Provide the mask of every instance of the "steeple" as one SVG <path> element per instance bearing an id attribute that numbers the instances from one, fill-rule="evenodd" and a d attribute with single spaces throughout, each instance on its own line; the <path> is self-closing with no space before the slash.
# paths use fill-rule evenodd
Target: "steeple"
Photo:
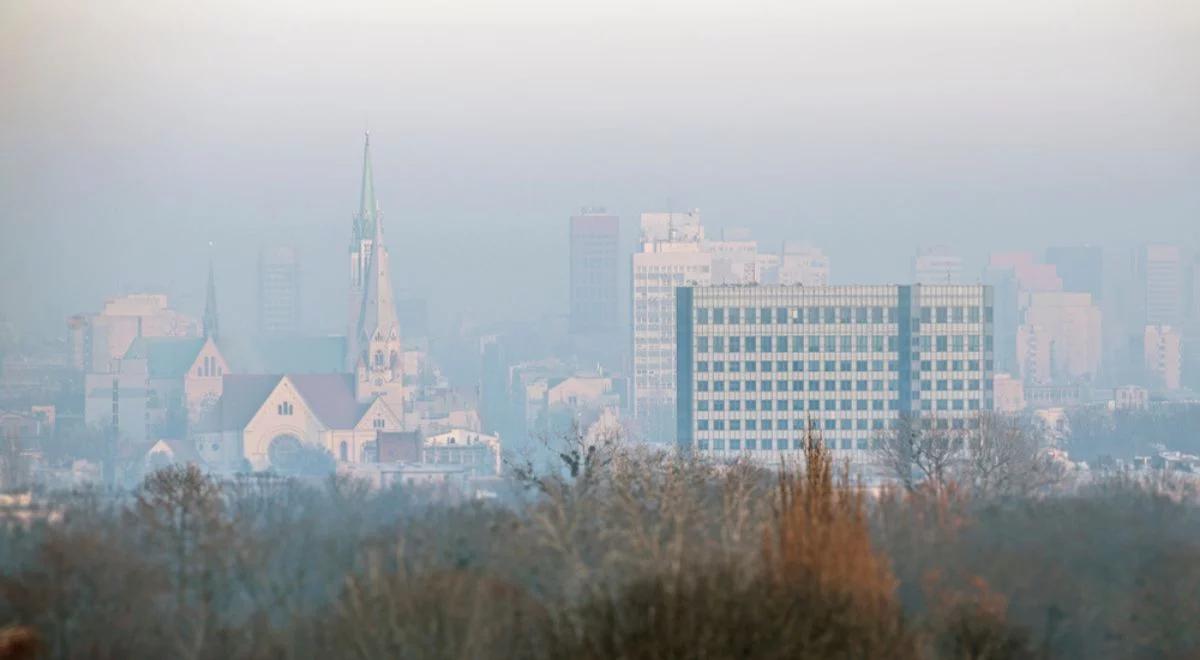
<path id="1" fill-rule="evenodd" d="M 365 347 L 373 340 L 385 340 L 399 337 L 399 324 L 396 314 L 388 267 L 389 259 L 382 240 L 382 222 L 378 217 L 374 223 L 374 231 L 371 243 L 370 266 L 365 276 L 363 295 L 358 323 L 357 336 L 361 346 Z"/>
<path id="2" fill-rule="evenodd" d="M 360 208 L 354 219 L 354 240 L 370 239 L 376 232 L 376 226 L 378 218 L 378 207 L 375 195 L 370 150 L 369 132 L 365 133 L 360 201 Z"/>
<path id="3" fill-rule="evenodd" d="M 206 299 L 205 307 L 203 317 L 203 337 L 208 338 L 217 339 L 219 334 L 219 327 L 216 298 L 213 262 L 211 252 L 213 243 L 210 241 L 209 246 L 210 250 L 209 259 Z"/>

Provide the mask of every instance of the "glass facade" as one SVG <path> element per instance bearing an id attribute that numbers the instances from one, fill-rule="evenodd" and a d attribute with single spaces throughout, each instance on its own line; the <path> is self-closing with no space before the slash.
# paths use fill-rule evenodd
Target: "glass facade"
<path id="1" fill-rule="evenodd" d="M 679 445 L 704 453 L 745 453 L 769 455 L 800 450 L 807 425 L 818 431 L 831 449 L 850 451 L 867 450 L 905 414 L 919 416 L 925 426 L 952 429 L 970 427 L 980 411 L 993 408 L 992 378 L 993 364 L 991 288 L 980 285 L 873 286 L 716 286 L 679 288 L 676 294 L 678 427 Z"/>

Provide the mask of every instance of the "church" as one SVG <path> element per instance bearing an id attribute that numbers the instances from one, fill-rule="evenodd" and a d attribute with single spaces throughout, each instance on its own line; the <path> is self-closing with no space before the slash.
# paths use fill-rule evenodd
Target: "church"
<path id="1" fill-rule="evenodd" d="M 191 434 L 201 459 L 218 471 L 274 470 L 285 473 L 302 472 L 304 458 L 321 449 L 344 464 L 376 461 L 375 439 L 379 432 L 403 431 L 416 420 L 405 422 L 415 385 L 405 385 L 406 365 L 419 361 L 420 356 L 405 355 L 390 279 L 388 252 L 384 244 L 382 216 L 376 200 L 368 135 L 365 142 L 359 211 L 354 215 L 349 253 L 350 286 L 345 351 L 341 373 L 224 374 L 220 394 L 199 414 Z M 214 294 L 210 284 L 205 326 L 216 327 Z"/>

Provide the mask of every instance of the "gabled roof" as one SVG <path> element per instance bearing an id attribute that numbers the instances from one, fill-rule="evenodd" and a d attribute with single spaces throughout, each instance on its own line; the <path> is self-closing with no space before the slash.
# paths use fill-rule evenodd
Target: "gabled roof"
<path id="1" fill-rule="evenodd" d="M 275 388 L 283 376 L 277 375 L 251 375 L 238 374 L 224 376 L 222 394 L 215 406 L 198 421 L 196 431 L 201 432 L 212 432 L 242 430 L 260 409 L 267 398 Z"/>
<path id="2" fill-rule="evenodd" d="M 260 410 L 267 399 L 285 377 L 293 384 L 299 395 L 322 424 L 331 429 L 353 429 L 371 404 L 360 404 L 355 396 L 353 375 L 347 374 L 290 374 L 285 376 L 278 375 L 226 375 L 223 380 L 223 392 L 216 405 L 198 422 L 196 431 L 204 433 L 243 430 Z"/>
<path id="3" fill-rule="evenodd" d="M 287 376 L 318 419 L 330 429 L 347 429 L 354 428 L 370 404 L 360 404 L 355 396 L 354 376 L 349 374 L 300 374 Z"/>
<path id="4" fill-rule="evenodd" d="M 127 359 L 146 359 L 150 378 L 181 378 L 187 373 L 205 343 L 205 338 L 153 337 L 139 337 L 133 341 L 123 357 Z"/>

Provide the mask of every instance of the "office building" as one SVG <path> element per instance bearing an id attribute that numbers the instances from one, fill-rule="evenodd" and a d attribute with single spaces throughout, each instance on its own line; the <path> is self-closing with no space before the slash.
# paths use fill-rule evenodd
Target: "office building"
<path id="1" fill-rule="evenodd" d="M 298 259 L 294 248 L 286 246 L 265 246 L 259 250 L 258 267 L 258 333 L 264 336 L 274 336 L 297 333 L 300 325 L 300 296 Z"/>
<path id="2" fill-rule="evenodd" d="M 569 330 L 573 334 L 610 333 L 618 328 L 618 271 L 620 244 L 619 218 L 599 208 L 584 208 L 581 213 L 570 218 L 570 270 L 569 287 L 570 303 Z"/>
<path id="3" fill-rule="evenodd" d="M 850 452 L 867 451 L 881 435 L 897 427 L 902 416 L 917 416 L 929 428 L 952 430 L 971 428 L 979 412 L 993 409 L 992 301 L 990 288 L 981 285 L 845 286 L 811 287 L 771 286 L 683 286 L 676 293 L 678 371 L 677 376 L 677 434 L 679 446 L 714 455 L 744 454 L 777 462 L 780 452 L 800 452 L 807 426 L 815 429 L 832 449 Z"/>

